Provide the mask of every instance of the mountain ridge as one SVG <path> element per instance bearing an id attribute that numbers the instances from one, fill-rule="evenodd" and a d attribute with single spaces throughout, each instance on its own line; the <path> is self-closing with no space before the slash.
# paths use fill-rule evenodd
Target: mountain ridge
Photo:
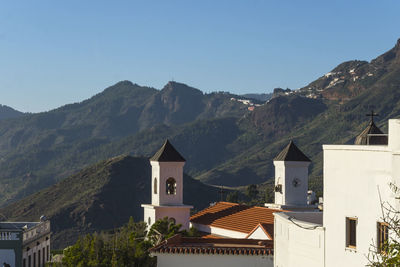
<path id="1" fill-rule="evenodd" d="M 178 150 L 183 152 L 188 161 L 186 171 L 195 178 L 211 184 L 238 186 L 248 183 L 262 183 L 273 177 L 272 159 L 292 138 L 313 161 L 310 171 L 314 190 L 321 191 L 322 157 L 321 144 L 326 143 L 350 143 L 365 125 L 365 114 L 373 109 L 382 115 L 376 121 L 382 126 L 388 118 L 394 118 L 400 116 L 400 64 L 398 60 L 399 41 L 393 49 L 368 63 L 363 61 L 350 61 L 340 64 L 331 71 L 300 90 L 287 90 L 259 106 L 250 106 L 234 100 L 241 97 L 227 93 L 204 94 L 199 90 L 180 83 L 170 82 L 161 90 L 141 86 L 125 81 L 112 86 L 90 99 L 46 113 L 29 115 L 19 118 L 0 121 L 0 186 L 0 203 L 4 205 L 28 195 L 50 185 L 95 162 L 124 153 L 137 156 L 149 156 L 154 153 L 164 139 L 170 138 Z"/>
<path id="2" fill-rule="evenodd" d="M 52 221 L 52 246 L 56 248 L 63 248 L 75 242 L 79 235 L 109 229 L 115 229 L 126 223 L 132 215 L 135 221 L 143 220 L 143 210 L 140 205 L 151 202 L 151 167 L 148 159 L 121 155 L 94 164 L 51 186 L 1 209 L 0 214 L 12 221 L 18 221 L 23 220 L 34 221 L 44 214 Z M 219 189 L 205 185 L 184 174 L 184 203 L 193 205 L 198 209 L 205 208 L 209 203 L 218 200 Z"/>

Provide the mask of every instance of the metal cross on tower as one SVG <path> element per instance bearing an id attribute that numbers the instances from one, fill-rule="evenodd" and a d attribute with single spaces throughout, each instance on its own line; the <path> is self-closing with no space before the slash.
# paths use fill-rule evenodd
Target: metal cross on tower
<path id="1" fill-rule="evenodd" d="M 379 116 L 379 114 L 373 112 L 375 111 L 371 110 L 371 113 L 367 114 L 366 115 L 366 116 L 371 117 L 371 122 L 373 123 L 374 122 L 374 118 L 375 116 Z"/>

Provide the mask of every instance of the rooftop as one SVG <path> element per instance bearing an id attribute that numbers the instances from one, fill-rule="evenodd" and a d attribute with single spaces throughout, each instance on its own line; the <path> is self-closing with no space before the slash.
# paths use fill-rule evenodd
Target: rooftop
<path id="1" fill-rule="evenodd" d="M 280 213 L 274 214 L 276 215 L 291 221 L 293 223 L 302 226 L 309 226 L 322 227 L 323 225 L 323 212 L 282 212 Z"/>
<path id="2" fill-rule="evenodd" d="M 387 135 L 383 134 L 383 133 L 375 124 L 373 120 L 371 120 L 368 125 L 356 138 L 354 144 L 357 145 L 387 145 L 388 143 L 388 139 Z"/>
<path id="3" fill-rule="evenodd" d="M 227 202 L 219 202 L 214 205 L 207 208 L 191 216 L 190 220 L 192 223 L 212 226 L 225 229 L 249 234 L 251 232 L 261 223 L 266 230 L 271 229 L 265 225 L 273 225 L 274 221 L 273 213 L 282 210 L 271 209 L 264 207 L 257 207 Z"/>
<path id="4" fill-rule="evenodd" d="M 29 229 L 34 227 L 40 224 L 42 222 L 0 222 L 0 230 L 2 229 L 6 229 L 11 230 L 9 229 L 24 230 Z"/>
<path id="5" fill-rule="evenodd" d="M 169 141 L 168 139 L 167 139 L 161 148 L 155 153 L 153 157 L 150 158 L 151 161 L 166 162 L 184 162 L 186 161 L 180 154 L 172 145 Z"/>
<path id="6" fill-rule="evenodd" d="M 311 162 L 311 160 L 296 146 L 292 140 L 291 140 L 287 146 L 274 158 L 274 161 L 298 161 Z"/>
<path id="7" fill-rule="evenodd" d="M 155 247 L 150 249 L 150 253 L 161 253 L 184 254 L 209 254 L 232 255 L 273 255 L 273 241 L 269 240 L 244 239 L 226 238 L 195 238 L 183 237 L 178 234 L 164 241 Z"/>

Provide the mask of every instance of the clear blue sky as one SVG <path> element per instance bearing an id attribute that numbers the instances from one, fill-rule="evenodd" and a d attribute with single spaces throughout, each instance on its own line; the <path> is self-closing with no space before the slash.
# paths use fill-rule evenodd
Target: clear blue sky
<path id="1" fill-rule="evenodd" d="M 65 104 L 84 100 L 121 80 L 129 80 L 138 84 L 161 88 L 170 80 L 182 82 L 207 92 L 221 90 L 236 93 L 259 92 L 269 92 L 275 87 L 288 87 L 294 89 L 304 86 L 333 68 L 341 62 L 353 59 L 370 60 L 393 47 L 400 36 L 400 1 L 343 1 L 301 1 L 255 0 L 147 1 L 39 1 L 1 1 L 0 10 L 0 104 L 6 104 L 22 111 L 38 112 L 48 110 Z"/>

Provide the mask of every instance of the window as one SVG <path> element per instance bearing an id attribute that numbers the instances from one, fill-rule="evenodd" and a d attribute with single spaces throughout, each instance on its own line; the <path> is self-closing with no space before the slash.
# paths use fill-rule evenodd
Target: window
<path id="1" fill-rule="evenodd" d="M 47 245 L 46 252 L 46 257 L 47 261 L 49 261 L 49 257 L 50 249 L 49 245 Z"/>
<path id="2" fill-rule="evenodd" d="M 377 235 L 378 233 L 377 240 L 377 247 L 379 252 L 381 252 L 381 253 L 386 251 L 385 245 L 387 244 L 388 238 L 388 224 L 383 222 L 378 222 L 377 225 Z"/>
<path id="3" fill-rule="evenodd" d="M 38 252 L 38 266 L 40 267 L 41 265 L 41 251 L 39 247 Z"/>
<path id="4" fill-rule="evenodd" d="M 346 247 L 352 248 L 356 248 L 356 232 L 357 222 L 357 218 L 346 217 Z"/>
<path id="5" fill-rule="evenodd" d="M 32 266 L 31 263 L 31 255 L 29 255 L 28 258 L 28 266 L 31 267 Z"/>
<path id="6" fill-rule="evenodd" d="M 43 264 L 46 262 L 45 257 L 45 247 L 43 247 L 42 251 L 42 255 L 43 259 L 42 260 Z"/>
<path id="7" fill-rule="evenodd" d="M 23 267 L 26 267 L 26 258 L 24 258 L 23 261 Z"/>
<path id="8" fill-rule="evenodd" d="M 154 183 L 153 185 L 154 189 L 154 194 L 157 194 L 157 178 L 154 178 Z"/>
<path id="9" fill-rule="evenodd" d="M 175 195 L 176 193 L 176 182 L 174 178 L 171 177 L 166 180 L 166 194 L 169 195 Z"/>
<path id="10" fill-rule="evenodd" d="M 33 253 L 33 267 L 36 267 L 36 253 Z"/>
<path id="11" fill-rule="evenodd" d="M 148 226 L 152 225 L 151 224 L 151 219 L 152 218 L 148 217 Z"/>

